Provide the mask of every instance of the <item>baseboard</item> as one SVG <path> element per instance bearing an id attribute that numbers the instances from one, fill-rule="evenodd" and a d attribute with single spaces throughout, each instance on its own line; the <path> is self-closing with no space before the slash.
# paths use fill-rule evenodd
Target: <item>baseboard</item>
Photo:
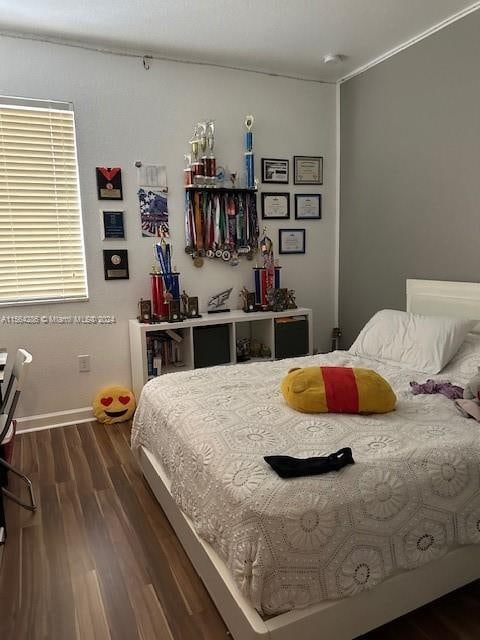
<path id="1" fill-rule="evenodd" d="M 17 418 L 17 432 L 20 433 L 67 426 L 80 423 L 87 422 L 94 420 L 93 412 L 91 407 L 85 407 L 76 409 L 45 414 Z"/>

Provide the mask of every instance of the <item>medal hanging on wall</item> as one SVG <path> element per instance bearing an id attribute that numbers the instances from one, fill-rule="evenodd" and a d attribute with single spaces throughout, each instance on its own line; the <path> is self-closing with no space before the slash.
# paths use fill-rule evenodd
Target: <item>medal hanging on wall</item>
<path id="1" fill-rule="evenodd" d="M 221 259 L 226 262 L 230 262 L 232 266 L 238 265 L 240 256 L 244 255 L 251 259 L 258 245 L 258 220 L 256 208 L 256 194 L 247 192 L 237 193 L 228 192 L 217 193 L 206 190 L 187 190 L 185 198 L 185 230 L 186 244 L 185 251 L 191 255 L 196 266 L 202 266 L 204 256 L 210 259 Z"/>

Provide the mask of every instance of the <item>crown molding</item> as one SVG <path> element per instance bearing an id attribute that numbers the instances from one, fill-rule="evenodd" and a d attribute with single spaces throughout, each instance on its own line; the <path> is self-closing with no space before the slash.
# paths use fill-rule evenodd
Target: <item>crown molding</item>
<path id="1" fill-rule="evenodd" d="M 447 18 L 403 43 L 366 63 L 339 79 L 336 84 L 341 84 L 363 73 L 369 69 L 381 63 L 423 40 L 463 18 L 480 9 L 480 0 Z"/>

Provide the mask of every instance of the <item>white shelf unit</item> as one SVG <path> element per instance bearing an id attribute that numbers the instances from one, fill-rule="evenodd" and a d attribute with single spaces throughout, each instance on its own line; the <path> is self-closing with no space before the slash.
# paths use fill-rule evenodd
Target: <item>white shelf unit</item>
<path id="1" fill-rule="evenodd" d="M 225 364 L 236 364 L 236 339 L 244 337 L 254 337 L 269 347 L 272 355 L 270 359 L 275 359 L 275 319 L 303 316 L 307 319 L 308 327 L 308 354 L 313 354 L 313 315 L 311 309 L 303 308 L 298 308 L 280 312 L 258 312 L 246 313 L 241 310 L 211 314 L 204 313 L 201 317 L 173 323 L 166 322 L 151 324 L 139 323 L 137 319 L 129 321 L 130 354 L 133 391 L 138 401 L 143 386 L 148 380 L 147 341 L 147 334 L 152 333 L 172 330 L 182 335 L 183 339 L 181 344 L 184 367 L 162 367 L 162 373 L 194 369 L 194 351 L 193 328 L 211 325 L 229 325 L 230 347 L 230 362 Z M 247 364 L 253 360 L 244 362 Z"/>

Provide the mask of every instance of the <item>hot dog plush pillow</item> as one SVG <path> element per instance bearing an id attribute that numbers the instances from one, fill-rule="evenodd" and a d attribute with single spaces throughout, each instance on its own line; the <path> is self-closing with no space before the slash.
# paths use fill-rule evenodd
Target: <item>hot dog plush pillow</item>
<path id="1" fill-rule="evenodd" d="M 396 397 L 388 382 L 377 373 L 369 369 L 327 366 L 310 367 L 291 369 L 288 374 L 282 381 L 281 390 L 288 405 L 298 411 L 308 413 L 353 413 L 357 414 L 378 413 L 385 413 L 394 410 L 396 402 Z"/>

